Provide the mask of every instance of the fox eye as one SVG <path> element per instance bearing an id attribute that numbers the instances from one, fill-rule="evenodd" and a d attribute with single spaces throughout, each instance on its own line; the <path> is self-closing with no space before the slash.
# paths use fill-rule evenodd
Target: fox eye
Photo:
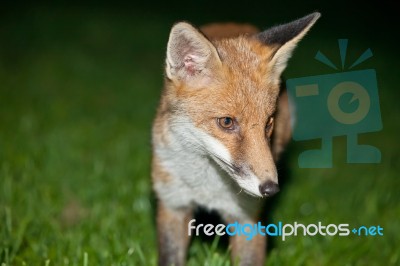
<path id="1" fill-rule="evenodd" d="M 265 129 L 266 133 L 268 137 L 271 135 L 274 123 L 274 118 L 272 117 L 270 117 L 267 121 Z"/>
<path id="2" fill-rule="evenodd" d="M 217 121 L 220 127 L 222 127 L 224 129 L 229 130 L 233 130 L 235 126 L 234 119 L 230 117 L 221 117 L 223 118 L 218 118 Z"/>

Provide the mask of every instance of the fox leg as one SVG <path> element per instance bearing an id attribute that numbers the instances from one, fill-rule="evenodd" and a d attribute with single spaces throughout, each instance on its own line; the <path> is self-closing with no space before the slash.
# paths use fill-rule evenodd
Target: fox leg
<path id="1" fill-rule="evenodd" d="M 243 235 L 235 235 L 230 237 L 231 257 L 233 265 L 250 266 L 259 266 L 264 265 L 265 258 L 266 242 L 266 237 L 259 234 L 257 234 L 250 240 L 246 240 L 247 236 Z"/>
<path id="2" fill-rule="evenodd" d="M 185 265 L 187 249 L 190 238 L 188 234 L 188 223 L 192 215 L 192 211 L 188 209 L 177 209 L 177 210 L 166 207 L 161 201 L 158 202 L 157 217 L 158 245 L 159 254 L 158 265 L 163 266 L 180 266 Z"/>

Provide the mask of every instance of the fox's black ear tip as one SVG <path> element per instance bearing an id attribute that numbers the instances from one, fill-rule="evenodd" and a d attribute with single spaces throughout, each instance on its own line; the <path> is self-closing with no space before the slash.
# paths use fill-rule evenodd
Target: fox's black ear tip
<path id="1" fill-rule="evenodd" d="M 307 17 L 308 17 L 313 20 L 316 20 L 320 18 L 321 17 L 321 13 L 317 11 L 314 12 L 306 16 Z"/>
<path id="2" fill-rule="evenodd" d="M 321 13 L 320 13 L 316 11 L 316 12 L 311 13 L 297 20 L 296 22 L 301 25 L 312 25 L 321 17 Z"/>

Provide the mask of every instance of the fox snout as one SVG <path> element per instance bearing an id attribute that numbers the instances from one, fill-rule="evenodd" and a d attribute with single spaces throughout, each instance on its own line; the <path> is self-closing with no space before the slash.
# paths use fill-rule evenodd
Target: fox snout
<path id="1" fill-rule="evenodd" d="M 279 192 L 279 188 L 277 175 L 276 170 L 274 164 L 269 170 L 264 164 L 264 174 L 262 175 L 256 174 L 252 166 L 240 167 L 240 171 L 236 172 L 233 177 L 241 188 L 247 193 L 254 196 L 263 197 L 270 197 L 274 195 Z"/>
<path id="2" fill-rule="evenodd" d="M 275 164 L 272 159 L 270 153 L 265 157 L 264 158 L 262 165 L 258 167 L 262 169 L 254 172 L 255 175 L 259 184 L 258 189 L 262 197 L 270 197 L 274 195 L 279 192 L 278 176 Z M 259 174 L 261 172 L 264 174 Z"/>
<path id="3" fill-rule="evenodd" d="M 252 128 L 249 130 L 244 130 L 243 134 L 243 138 L 239 146 L 241 147 L 238 155 L 237 160 L 241 161 L 244 169 L 241 179 L 247 180 L 247 182 L 239 182 L 239 185 L 247 192 L 263 197 L 269 197 L 274 195 L 279 192 L 278 175 L 275 162 L 272 155 L 271 146 L 262 126 Z"/>

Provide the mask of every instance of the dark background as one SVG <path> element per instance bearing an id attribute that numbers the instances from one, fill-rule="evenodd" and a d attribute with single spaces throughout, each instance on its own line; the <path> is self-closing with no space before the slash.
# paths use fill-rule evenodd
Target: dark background
<path id="1" fill-rule="evenodd" d="M 374 56 L 353 69 L 376 69 L 384 130 L 359 135 L 360 142 L 376 146 L 382 153 L 382 162 L 378 164 L 346 164 L 346 137 L 336 137 L 333 144 L 334 166 L 329 169 L 299 169 L 297 159 L 300 152 L 319 145 L 318 141 L 308 143 L 292 142 L 282 170 L 288 177 L 284 187 L 267 210 L 268 222 L 347 223 L 354 225 L 379 225 L 385 228 L 385 237 L 324 237 L 294 237 L 283 242 L 277 238 L 271 238 L 268 265 L 398 265 L 400 201 L 399 184 L 400 151 L 398 141 L 400 107 L 398 103 L 399 95 L 398 9 L 383 1 L 280 1 L 218 2 L 207 0 L 201 1 L 124 2 L 120 1 L 3 1 L 0 5 L 0 261 L 10 265 L 43 265 L 48 261 L 53 265 L 154 265 L 157 257 L 154 218 L 154 199 L 151 192 L 150 171 L 151 146 L 150 131 L 162 86 L 165 49 L 170 28 L 177 21 L 185 20 L 197 25 L 219 21 L 249 22 L 262 29 L 298 18 L 317 10 L 323 15 L 297 48 L 284 75 L 287 79 L 338 72 L 313 59 L 318 49 L 339 66 L 340 60 L 337 38 L 349 39 L 346 66 L 355 61 L 366 49 L 371 48 Z M 209 245 L 195 239 L 189 251 L 189 265 L 224 265 L 230 256 L 214 242 Z"/>

